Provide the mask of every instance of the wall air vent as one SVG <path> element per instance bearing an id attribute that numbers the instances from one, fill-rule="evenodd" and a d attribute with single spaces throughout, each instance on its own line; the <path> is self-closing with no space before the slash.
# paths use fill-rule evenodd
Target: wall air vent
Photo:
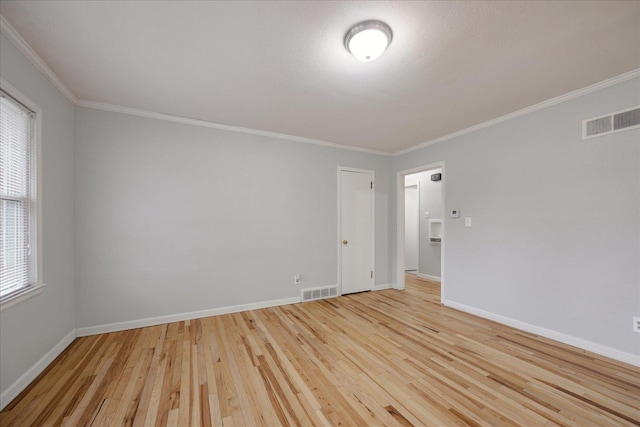
<path id="1" fill-rule="evenodd" d="M 302 302 L 329 298 L 338 296 L 337 289 L 337 285 L 332 285 L 334 286 L 329 286 L 313 288 L 302 289 Z"/>
<path id="2" fill-rule="evenodd" d="M 589 119 L 582 121 L 582 139 L 588 139 L 632 129 L 640 128 L 640 106 L 636 106 L 628 109 Z"/>

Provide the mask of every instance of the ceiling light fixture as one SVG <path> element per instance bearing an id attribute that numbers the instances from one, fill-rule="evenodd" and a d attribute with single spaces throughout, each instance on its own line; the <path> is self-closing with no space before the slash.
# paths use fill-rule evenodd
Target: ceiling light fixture
<path id="1" fill-rule="evenodd" d="M 346 33 L 344 41 L 346 49 L 358 59 L 362 61 L 370 61 L 375 59 L 380 56 L 392 41 L 392 32 L 390 27 L 384 22 L 375 20 L 370 20 L 359 23 L 355 25 Z"/>

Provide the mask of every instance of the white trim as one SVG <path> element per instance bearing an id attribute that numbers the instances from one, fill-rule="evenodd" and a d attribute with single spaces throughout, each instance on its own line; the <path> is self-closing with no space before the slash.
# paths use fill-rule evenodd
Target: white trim
<path id="1" fill-rule="evenodd" d="M 421 273 L 417 273 L 417 276 L 424 279 L 434 281 L 441 282 L 441 277 L 435 276 L 430 275 Z"/>
<path id="2" fill-rule="evenodd" d="M 42 161 L 42 134 L 43 113 L 41 107 L 22 92 L 2 77 L 0 75 L 0 89 L 8 94 L 36 114 L 33 128 L 32 147 L 34 151 L 35 163 L 35 179 L 33 191 L 30 203 L 35 204 L 30 220 L 33 221 L 30 225 L 35 231 L 35 236 L 30 239 L 30 243 L 32 248 L 31 262 L 35 253 L 35 265 L 30 266 L 31 271 L 29 276 L 35 276 L 34 283 L 31 284 L 32 287 L 25 292 L 13 298 L 6 301 L 0 305 L 0 311 L 4 310 L 21 302 L 25 301 L 38 295 L 44 290 L 43 261 L 43 199 L 42 194 L 43 184 Z"/>
<path id="3" fill-rule="evenodd" d="M 216 123 L 208 121 L 188 118 L 127 107 L 78 99 L 74 97 L 73 103 L 78 106 L 167 121 L 222 130 L 305 143 L 346 150 L 391 157 L 395 157 L 411 152 L 492 126 L 530 113 L 565 102 L 578 97 L 627 81 L 640 76 L 640 68 L 623 74 L 539 103 L 496 118 L 408 148 L 403 150 L 392 153 L 385 151 L 345 145 L 326 141 L 279 133 Z"/>
<path id="4" fill-rule="evenodd" d="M 405 290 L 405 276 L 406 272 L 404 263 L 405 241 L 405 194 L 404 190 L 405 186 L 404 176 L 411 173 L 407 173 L 397 172 L 396 199 L 397 202 L 396 211 L 396 289 L 401 290 Z"/>
<path id="5" fill-rule="evenodd" d="M 11 25 L 0 14 L 0 32 L 5 35 L 8 39 L 71 103 L 78 106 L 174 122 L 275 138 L 341 149 L 385 156 L 398 156 L 463 135 L 524 115 L 591 93 L 640 76 L 640 68 L 628 72 L 591 85 L 502 116 L 420 144 L 392 153 L 385 151 L 345 145 L 325 141 L 302 137 L 221 124 L 202 120 L 198 120 L 115 105 L 79 99 L 73 93 L 36 53 Z"/>
<path id="6" fill-rule="evenodd" d="M 56 89 L 72 103 L 77 105 L 78 99 L 72 92 L 49 67 L 35 52 L 31 47 L 9 23 L 5 19 L 1 14 L 0 17 L 0 32 L 5 35 L 10 42 L 33 64 L 53 85 Z"/>
<path id="7" fill-rule="evenodd" d="M 20 293 L 19 291 L 16 295 L 9 297 L 4 301 L 0 302 L 0 312 L 5 310 L 20 303 L 30 299 L 42 293 L 46 284 L 45 283 L 38 285 L 23 287 Z"/>
<path id="8" fill-rule="evenodd" d="M 369 169 L 364 169 L 349 167 L 338 166 L 338 171 L 344 171 L 360 173 L 374 173 L 374 171 Z M 375 179 L 374 182 L 375 184 Z"/>
<path id="9" fill-rule="evenodd" d="M 444 161 L 433 163 L 401 171 L 397 172 L 396 181 L 396 289 L 404 290 L 405 288 L 404 244 L 405 245 L 404 231 L 405 223 L 405 205 L 404 194 L 405 176 L 431 170 L 440 168 L 442 176 L 441 195 L 441 203 L 443 215 L 443 220 L 441 233 L 441 301 L 444 301 L 445 297 L 444 275 L 445 271 L 444 267 L 446 234 L 445 219 L 444 213 L 447 212 L 445 202 L 446 174 Z"/>
<path id="10" fill-rule="evenodd" d="M 304 137 L 223 124 L 209 121 L 188 118 L 116 105 L 91 101 L 77 98 L 73 93 L 37 54 L 12 26 L 0 14 L 0 31 L 52 84 L 64 97 L 76 106 L 113 112 L 154 119 L 190 125 L 247 134 L 317 145 L 344 150 L 360 152 L 391 157 L 392 153 L 386 151 L 346 145 Z"/>
<path id="11" fill-rule="evenodd" d="M 634 70 L 568 93 L 513 112 L 499 117 L 452 133 L 432 140 L 427 141 L 412 147 L 393 153 L 394 157 L 409 153 L 417 150 L 486 128 L 533 112 L 541 110 L 602 89 L 627 81 L 640 76 L 640 68 Z"/>
<path id="12" fill-rule="evenodd" d="M 76 330 L 78 337 L 126 330 L 169 323 L 179 321 L 191 320 L 200 318 L 252 310 L 279 306 L 293 304 L 301 302 L 301 296 L 284 299 L 274 300 L 231 306 L 203 310 L 134 320 L 114 323 L 101 325 L 78 328 Z"/>
<path id="13" fill-rule="evenodd" d="M 342 172 L 351 172 L 367 174 L 371 176 L 372 187 L 371 200 L 371 213 L 372 223 L 371 227 L 372 241 L 372 258 L 371 263 L 373 274 L 370 292 L 374 290 L 375 286 L 376 273 L 375 254 L 375 193 L 376 189 L 375 180 L 375 170 L 338 166 L 337 171 L 337 233 L 338 257 L 337 272 L 338 294 L 343 296 L 342 289 L 342 246 L 341 242 L 342 238 L 341 234 L 342 234 L 341 211 L 342 207 L 341 201 L 342 185 Z"/>
<path id="14" fill-rule="evenodd" d="M 388 284 L 382 284 L 374 285 L 374 287 L 373 291 L 379 291 L 389 289 L 394 289 L 394 284 L 390 283 Z"/>
<path id="15" fill-rule="evenodd" d="M 502 324 L 547 338 L 613 359 L 636 366 L 640 367 L 640 355 L 629 353 L 569 335 L 520 321 L 511 318 L 486 311 L 449 300 L 444 300 L 443 304 L 448 307 L 462 311 L 476 316 L 495 321 Z"/>
<path id="16" fill-rule="evenodd" d="M 32 100 L 26 95 L 2 77 L 0 75 L 0 88 L 11 95 L 25 106 L 31 110 L 36 113 L 37 116 L 42 116 L 42 110 L 40 106 Z"/>
<path id="17" fill-rule="evenodd" d="M 82 107 L 107 111 L 136 116 L 201 127 L 265 137 L 304 143 L 345 150 L 385 156 L 389 157 L 393 155 L 390 152 L 340 144 L 326 141 L 274 132 L 229 125 L 203 120 L 183 117 L 167 114 L 154 112 L 116 105 L 83 100 L 78 100 L 75 105 Z"/>
<path id="18" fill-rule="evenodd" d="M 419 179 L 417 182 L 417 213 L 418 219 L 417 217 L 418 233 L 418 260 L 416 268 L 416 274 L 418 274 L 420 267 L 420 262 L 422 253 L 421 246 L 422 236 L 420 235 L 421 211 L 421 200 L 422 202 L 421 193 L 421 183 Z"/>
<path id="19" fill-rule="evenodd" d="M 0 410 L 4 409 L 10 402 L 14 399 L 52 362 L 73 342 L 76 337 L 76 330 L 74 329 L 68 334 L 11 385 L 4 391 L 0 395 Z"/>

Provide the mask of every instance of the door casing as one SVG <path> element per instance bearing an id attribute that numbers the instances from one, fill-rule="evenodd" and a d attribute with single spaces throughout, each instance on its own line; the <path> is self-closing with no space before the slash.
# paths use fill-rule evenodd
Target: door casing
<path id="1" fill-rule="evenodd" d="M 405 176 L 441 167 L 442 181 L 441 203 L 443 215 L 442 229 L 441 276 L 441 303 L 445 301 L 446 282 L 445 279 L 445 250 L 447 242 L 446 239 L 446 226 L 448 211 L 445 202 L 446 176 L 445 165 L 445 161 L 441 161 L 410 169 L 397 172 L 396 183 L 396 279 L 395 288 L 399 290 L 405 290 L 405 284 L 404 256 L 405 244 L 405 198 L 404 196 Z"/>

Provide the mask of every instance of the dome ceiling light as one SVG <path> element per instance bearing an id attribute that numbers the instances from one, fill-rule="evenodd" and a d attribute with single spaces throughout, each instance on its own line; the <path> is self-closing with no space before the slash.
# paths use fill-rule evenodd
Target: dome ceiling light
<path id="1" fill-rule="evenodd" d="M 347 50 L 351 53 L 358 59 L 362 61 L 370 61 L 375 59 L 380 56 L 392 41 L 392 30 L 387 24 L 381 21 L 373 20 L 358 23 L 351 28 L 345 35 L 344 44 Z"/>

